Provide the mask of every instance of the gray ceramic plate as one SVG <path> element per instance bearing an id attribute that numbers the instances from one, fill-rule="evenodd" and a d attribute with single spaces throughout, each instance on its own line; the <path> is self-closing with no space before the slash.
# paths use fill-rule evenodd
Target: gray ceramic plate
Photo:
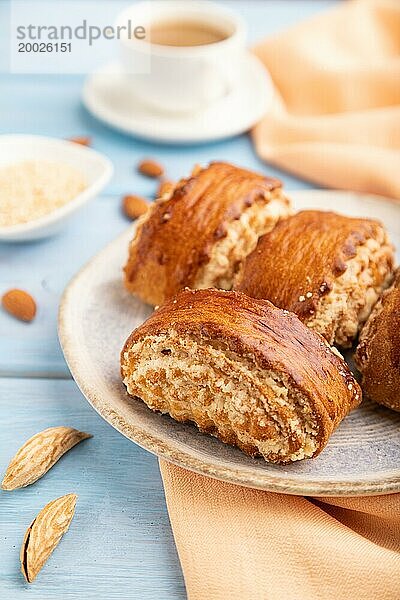
<path id="1" fill-rule="evenodd" d="M 66 289 L 61 304 L 59 319 L 59 334 L 65 356 L 75 380 L 88 400 L 101 416 L 124 435 L 144 448 L 169 461 L 203 474 L 246 486 L 290 494 L 315 495 L 375 495 L 400 491 L 400 414 L 367 402 L 348 416 L 332 436 L 326 449 L 315 459 L 302 461 L 289 466 L 270 465 L 261 459 L 249 458 L 237 449 L 227 446 L 215 439 L 199 432 L 194 425 L 177 423 L 170 418 L 150 411 L 141 401 L 128 397 L 119 375 L 119 353 L 128 334 L 150 314 L 151 308 L 131 296 L 123 289 L 121 271 L 127 255 L 127 246 L 133 232 L 131 228 L 101 252 L 79 272 Z M 344 192 L 316 191 L 290 193 L 296 208 L 318 208 L 324 210 L 334 210 L 350 216 L 378 217 L 388 228 L 395 243 L 400 247 L 400 206 L 384 199 Z"/>

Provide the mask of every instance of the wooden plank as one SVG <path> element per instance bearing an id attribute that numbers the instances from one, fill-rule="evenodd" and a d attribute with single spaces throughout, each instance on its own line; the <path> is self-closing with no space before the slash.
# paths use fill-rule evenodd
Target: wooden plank
<path id="1" fill-rule="evenodd" d="M 9 461 L 17 449 L 28 437 L 47 427 L 57 425 L 69 425 L 92 433 L 95 437 L 80 444 L 63 457 L 43 478 L 31 486 L 11 492 L 1 492 L 0 513 L 0 575 L 2 598 L 25 599 L 28 587 L 19 571 L 19 549 L 26 528 L 42 506 L 52 499 L 69 492 L 78 493 L 76 513 L 70 529 L 29 590 L 30 599 L 69 599 L 84 598 L 181 599 L 185 597 L 183 581 L 170 527 L 156 458 L 138 447 L 114 430 L 99 417 L 82 396 L 73 381 L 0 379 L 0 407 L 2 418 L 2 434 L 0 438 L 0 469 L 3 474 Z"/>

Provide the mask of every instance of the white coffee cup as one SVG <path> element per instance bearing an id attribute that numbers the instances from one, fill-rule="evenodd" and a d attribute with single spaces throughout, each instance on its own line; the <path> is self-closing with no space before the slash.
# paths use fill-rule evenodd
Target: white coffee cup
<path id="1" fill-rule="evenodd" d="M 129 80 L 132 92 L 142 102 L 158 110 L 173 112 L 193 112 L 205 107 L 210 103 L 229 93 L 236 81 L 240 61 L 245 49 L 246 29 L 244 22 L 237 14 L 225 7 L 203 0 L 152 0 L 145 2 L 140 2 L 127 8 L 118 16 L 116 25 L 123 26 L 130 20 L 132 27 L 143 26 L 147 33 L 151 25 L 174 21 L 185 22 L 197 22 L 206 27 L 216 28 L 225 35 L 222 40 L 202 45 L 184 46 L 158 45 L 144 39 L 129 38 L 127 34 L 120 37 L 120 49 L 123 68 Z"/>

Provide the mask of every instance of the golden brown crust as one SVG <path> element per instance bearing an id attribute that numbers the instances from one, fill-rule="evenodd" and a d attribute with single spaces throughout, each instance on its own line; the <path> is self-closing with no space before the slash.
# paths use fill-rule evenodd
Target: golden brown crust
<path id="1" fill-rule="evenodd" d="M 389 289 L 384 292 L 363 329 L 360 336 L 360 341 L 354 357 L 357 366 L 362 373 L 362 387 L 366 395 L 376 402 L 400 412 L 400 267 L 396 272 L 393 284 Z"/>
<path id="2" fill-rule="evenodd" d="M 198 344 L 204 344 L 221 349 L 223 353 L 229 352 L 249 363 L 252 369 L 267 370 L 289 382 L 290 387 L 306 398 L 317 427 L 315 456 L 323 449 L 334 429 L 349 411 L 361 402 L 361 391 L 344 361 L 332 351 L 323 338 L 303 325 L 296 315 L 285 310 L 280 310 L 267 301 L 254 299 L 237 292 L 225 292 L 221 290 L 185 290 L 153 313 L 150 318 L 133 332 L 126 342 L 121 354 L 121 371 L 124 378 L 131 367 L 128 351 L 138 342 L 152 337 L 165 335 L 179 339 L 193 339 Z M 229 438 L 219 435 L 219 431 L 199 415 L 194 421 L 203 429 L 209 431 L 226 442 L 238 445 L 250 454 L 256 454 L 258 449 L 252 446 L 244 447 L 233 430 Z M 281 417 L 285 419 L 284 411 L 288 409 L 283 408 Z M 280 458 L 278 462 L 286 462 Z"/>
<path id="3" fill-rule="evenodd" d="M 158 200 L 151 209 L 148 217 L 140 224 L 135 238 L 130 245 L 129 259 L 125 267 L 125 284 L 128 290 L 152 304 L 160 304 L 185 286 L 193 287 L 198 272 L 209 260 L 213 246 L 226 236 L 227 224 L 240 218 L 243 212 L 255 203 L 268 204 L 270 194 L 281 189 L 281 183 L 277 180 L 222 162 L 215 162 L 178 183 L 169 198 Z M 287 200 L 283 198 L 282 203 L 287 205 Z"/>
<path id="4" fill-rule="evenodd" d="M 243 263 L 234 288 L 256 298 L 266 298 L 279 307 L 295 312 L 303 322 L 308 323 L 315 319 L 321 306 L 321 300 L 330 294 L 336 281 L 345 273 L 350 260 L 356 257 L 359 248 L 371 240 L 381 240 L 384 231 L 382 225 L 376 220 L 346 217 L 332 212 L 312 211 L 302 211 L 277 224 L 274 229 L 259 239 L 257 246 Z M 383 264 L 374 269 L 373 279 L 376 286 L 381 286 L 393 267 L 393 255 L 391 246 L 382 259 Z M 334 342 L 333 328 L 327 333 L 315 327 L 316 330 L 325 335 L 330 343 Z"/>

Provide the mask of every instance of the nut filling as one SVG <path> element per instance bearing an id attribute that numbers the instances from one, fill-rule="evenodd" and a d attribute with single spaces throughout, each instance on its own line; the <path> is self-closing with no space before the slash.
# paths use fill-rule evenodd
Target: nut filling
<path id="1" fill-rule="evenodd" d="M 324 335 L 331 344 L 335 343 L 343 347 L 350 347 L 359 330 L 367 319 L 381 292 L 389 286 L 392 278 L 393 254 L 392 247 L 385 232 L 381 229 L 379 239 L 369 239 L 362 245 L 357 248 L 356 256 L 347 261 L 346 270 L 333 284 L 330 293 L 322 297 L 319 304 L 317 316 L 307 321 L 307 326 Z"/>
<path id="2" fill-rule="evenodd" d="M 204 289 L 212 287 L 229 290 L 232 288 L 234 276 L 238 271 L 241 263 L 249 253 L 253 251 L 260 236 L 272 230 L 280 219 L 289 216 L 290 212 L 289 201 L 285 210 L 284 197 L 280 189 L 267 192 L 262 202 L 256 202 L 242 213 L 239 219 L 231 221 L 226 227 L 226 236 L 214 245 L 209 261 L 199 272 L 193 286 L 194 289 Z"/>
<path id="3" fill-rule="evenodd" d="M 136 343 L 124 355 L 124 381 L 129 393 L 142 399 L 151 409 L 170 414 L 177 421 L 194 421 L 202 431 L 218 436 L 225 443 L 236 445 L 251 455 L 261 455 L 271 462 L 294 461 L 313 456 L 317 448 L 318 427 L 307 397 L 291 387 L 288 377 L 254 367 L 250 361 L 229 351 L 222 352 L 208 343 L 199 343 L 191 339 L 182 339 L 172 331 L 168 337 L 164 335 L 148 337 Z"/>

